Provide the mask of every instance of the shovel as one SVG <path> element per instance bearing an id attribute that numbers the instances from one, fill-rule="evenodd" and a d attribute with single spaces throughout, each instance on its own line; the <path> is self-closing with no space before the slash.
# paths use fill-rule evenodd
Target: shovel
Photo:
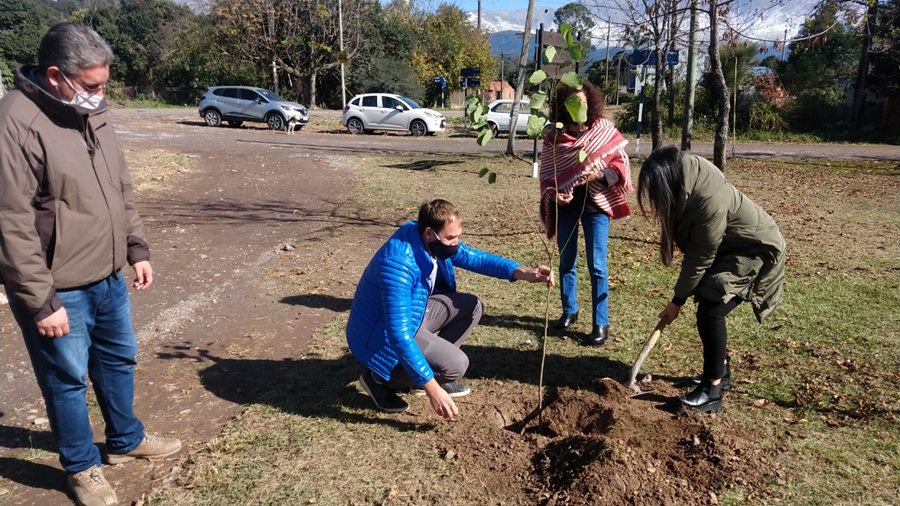
<path id="1" fill-rule="evenodd" d="M 661 334 L 662 329 L 668 324 L 661 320 L 660 320 L 647 340 L 644 344 L 639 355 L 634 364 L 631 370 L 630 377 L 627 386 L 634 392 L 634 396 L 645 393 L 637 384 L 636 379 L 641 366 L 648 356 L 655 345 Z"/>

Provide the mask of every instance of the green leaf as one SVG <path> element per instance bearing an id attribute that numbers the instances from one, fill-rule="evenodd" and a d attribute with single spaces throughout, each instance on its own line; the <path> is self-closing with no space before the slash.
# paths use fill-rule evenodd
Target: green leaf
<path id="1" fill-rule="evenodd" d="M 483 167 L 479 172 L 479 177 L 484 177 L 489 171 L 489 169 L 487 167 Z"/>
<path id="2" fill-rule="evenodd" d="M 473 122 L 479 122 L 482 118 L 486 109 L 480 104 L 474 107 L 471 117 Z"/>
<path id="3" fill-rule="evenodd" d="M 491 172 L 488 177 L 488 182 L 489 184 L 493 184 L 495 183 L 497 178 L 497 174 L 495 172 Z"/>
<path id="4" fill-rule="evenodd" d="M 543 82 L 547 78 L 546 73 L 542 70 L 537 70 L 530 76 L 529 81 L 532 84 L 539 84 Z"/>
<path id="5" fill-rule="evenodd" d="M 545 48 L 543 56 L 544 58 L 544 63 L 551 63 L 554 59 L 556 55 L 557 51 L 554 46 L 549 46 Z"/>
<path id="6" fill-rule="evenodd" d="M 582 89 L 582 78 L 577 73 L 573 72 L 566 72 L 561 78 L 561 82 L 569 86 L 578 90 Z"/>
<path id="7" fill-rule="evenodd" d="M 542 108 L 546 102 L 547 96 L 547 92 L 537 92 L 532 94 L 530 100 L 530 109 L 534 110 L 538 110 Z"/>
<path id="8" fill-rule="evenodd" d="M 527 135 L 531 138 L 538 138 L 541 134 L 546 124 L 546 119 L 537 115 L 531 115 L 528 120 L 526 129 L 527 131 Z"/>
<path id="9" fill-rule="evenodd" d="M 493 135 L 491 129 L 487 128 L 481 131 L 478 135 L 477 139 L 477 143 L 481 146 L 485 146 L 489 142 Z"/>
<path id="10" fill-rule="evenodd" d="M 558 30 L 560 34 L 567 38 L 570 36 L 573 28 L 570 24 L 566 23 L 562 23 L 561 25 L 560 23 Z"/>
<path id="11" fill-rule="evenodd" d="M 560 130 L 564 128 L 564 127 L 563 123 L 559 122 L 556 122 L 554 125 L 555 129 Z"/>
<path id="12" fill-rule="evenodd" d="M 579 163 L 582 163 L 588 157 L 588 153 L 584 150 L 580 150 L 577 158 Z"/>
<path id="13" fill-rule="evenodd" d="M 587 106 L 579 97 L 573 94 L 566 99 L 564 104 L 570 116 L 576 124 L 582 124 L 587 122 Z"/>
<path id="14" fill-rule="evenodd" d="M 581 62 L 584 58 L 584 52 L 585 54 L 584 48 L 580 42 L 576 42 L 576 43 L 568 46 L 567 49 L 573 60 Z"/>

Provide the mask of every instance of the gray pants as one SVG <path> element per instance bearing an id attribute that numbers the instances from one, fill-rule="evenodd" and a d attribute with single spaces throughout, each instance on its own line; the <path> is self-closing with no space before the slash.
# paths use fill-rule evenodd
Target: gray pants
<path id="1" fill-rule="evenodd" d="M 459 380 L 465 373 L 469 365 L 469 359 L 460 347 L 477 324 L 483 313 L 482 303 L 475 295 L 453 292 L 433 294 L 427 301 L 426 313 L 422 324 L 415 335 L 415 341 L 435 375 L 435 379 L 441 384 Z M 397 389 L 412 388 L 416 386 L 400 364 L 392 372 L 390 386 Z"/>

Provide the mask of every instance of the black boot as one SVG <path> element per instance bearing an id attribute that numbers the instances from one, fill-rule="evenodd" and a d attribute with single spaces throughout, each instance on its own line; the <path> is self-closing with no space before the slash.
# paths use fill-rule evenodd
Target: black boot
<path id="1" fill-rule="evenodd" d="M 556 332 L 562 332 L 570 329 L 570 327 L 577 321 L 578 315 L 577 311 L 574 313 L 563 313 L 562 315 L 553 326 L 553 330 Z"/>
<path id="2" fill-rule="evenodd" d="M 609 325 L 605 324 L 606 325 L 593 325 L 592 332 L 588 339 L 587 339 L 584 344 L 598 346 L 605 344 L 608 339 Z"/>
<path id="3" fill-rule="evenodd" d="M 714 385 L 708 380 L 704 379 L 700 385 L 695 388 L 692 392 L 681 397 L 682 406 L 686 409 L 695 410 L 704 413 L 717 413 L 721 412 L 723 403 L 722 386 L 721 381 L 718 385 Z"/>
<path id="4" fill-rule="evenodd" d="M 721 381 L 722 391 L 730 391 L 733 387 L 731 376 L 730 362 L 731 364 L 730 355 L 726 359 L 723 378 L 722 376 Z M 703 380 L 702 374 L 689 378 L 689 384 L 692 386 L 697 386 L 701 384 Z"/>

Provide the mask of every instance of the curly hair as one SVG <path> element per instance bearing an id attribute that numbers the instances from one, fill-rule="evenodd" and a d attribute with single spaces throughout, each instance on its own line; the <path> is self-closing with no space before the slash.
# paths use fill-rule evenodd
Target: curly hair
<path id="1" fill-rule="evenodd" d="M 587 118 L 587 125 L 593 125 L 595 121 L 602 117 L 605 101 L 603 94 L 595 85 L 585 81 L 581 90 L 576 89 L 564 84 L 559 84 L 556 90 L 555 100 L 552 100 L 550 104 L 549 116 L 552 122 L 560 122 L 566 125 L 570 125 L 575 124 L 564 104 L 567 99 L 580 91 L 584 93 L 587 99 L 587 105 L 588 109 Z"/>

